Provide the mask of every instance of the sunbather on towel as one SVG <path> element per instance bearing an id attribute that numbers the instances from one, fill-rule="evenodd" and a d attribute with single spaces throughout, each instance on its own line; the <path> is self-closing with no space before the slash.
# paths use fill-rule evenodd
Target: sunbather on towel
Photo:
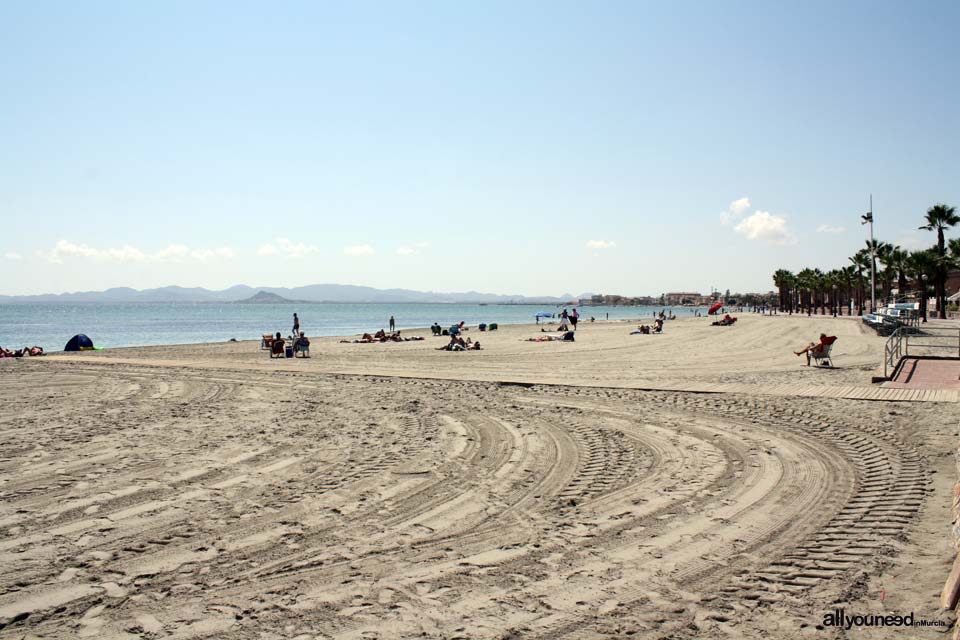
<path id="1" fill-rule="evenodd" d="M 828 336 L 822 333 L 820 336 L 818 343 L 811 343 L 805 348 L 797 352 L 794 352 L 797 357 L 806 353 L 806 360 L 807 366 L 810 366 L 811 357 L 815 355 L 818 356 L 825 353 L 826 349 L 837 340 L 837 336 Z"/>

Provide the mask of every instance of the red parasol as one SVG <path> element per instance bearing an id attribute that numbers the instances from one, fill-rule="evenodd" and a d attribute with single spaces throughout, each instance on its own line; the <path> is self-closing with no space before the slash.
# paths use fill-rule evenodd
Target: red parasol
<path id="1" fill-rule="evenodd" d="M 709 307 L 708 311 L 708 315 L 712 315 L 715 314 L 722 308 L 723 304 L 722 302 L 717 302 Z"/>

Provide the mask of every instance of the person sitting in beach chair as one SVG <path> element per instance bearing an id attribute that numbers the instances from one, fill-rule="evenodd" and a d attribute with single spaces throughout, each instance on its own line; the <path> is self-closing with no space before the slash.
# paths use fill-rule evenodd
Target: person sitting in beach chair
<path id="1" fill-rule="evenodd" d="M 295 358 L 298 353 L 302 356 L 301 357 L 310 358 L 309 351 L 310 344 L 309 340 L 301 330 L 299 335 L 294 342 L 294 352 Z"/>
<path id="2" fill-rule="evenodd" d="M 272 342 L 271 346 L 270 357 L 272 358 L 277 357 L 284 358 L 284 348 L 285 342 L 282 337 L 280 332 L 277 332 L 275 337 Z"/>
<path id="3" fill-rule="evenodd" d="M 440 336 L 442 332 L 442 328 L 439 324 L 435 322 L 431 327 L 432 334 L 435 336 Z"/>
<path id="4" fill-rule="evenodd" d="M 275 339 L 272 334 L 262 334 L 261 345 L 261 350 L 270 350 Z"/>
<path id="5" fill-rule="evenodd" d="M 806 363 L 809 367 L 812 359 L 814 360 L 817 366 L 821 366 L 824 361 L 828 366 L 832 367 L 831 353 L 833 345 L 838 338 L 835 336 L 828 336 L 822 333 L 818 343 L 811 343 L 806 347 L 798 352 L 794 352 L 797 357 L 806 353 Z"/>

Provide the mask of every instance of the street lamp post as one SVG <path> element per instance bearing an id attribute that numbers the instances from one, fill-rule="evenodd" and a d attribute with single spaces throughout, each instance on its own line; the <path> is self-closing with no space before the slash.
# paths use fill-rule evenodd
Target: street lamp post
<path id="1" fill-rule="evenodd" d="M 870 196 L 870 210 L 865 214 L 861 216 L 862 221 L 861 224 L 865 224 L 869 223 L 870 231 L 870 241 L 869 245 L 871 260 L 871 313 L 875 313 L 876 307 L 875 274 L 875 265 L 876 261 L 874 241 L 873 225 L 872 194 Z"/>

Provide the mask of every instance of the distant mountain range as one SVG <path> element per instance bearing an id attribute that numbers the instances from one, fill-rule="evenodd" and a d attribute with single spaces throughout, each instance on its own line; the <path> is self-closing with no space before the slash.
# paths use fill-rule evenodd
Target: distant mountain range
<path id="1" fill-rule="evenodd" d="M 472 291 L 447 293 L 418 291 L 403 289 L 380 289 L 362 286 L 330 284 L 317 284 L 291 288 L 279 287 L 252 287 L 245 285 L 237 285 L 220 291 L 201 288 L 188 288 L 173 286 L 140 290 L 123 287 L 97 291 L 17 296 L 0 295 L 0 303 L 75 302 L 116 303 L 147 302 L 188 302 L 203 303 L 226 302 L 256 303 L 319 302 L 366 303 L 497 303 L 561 304 L 574 301 L 578 298 L 589 298 L 592 294 L 586 293 L 576 296 L 565 294 L 561 297 L 543 296 L 500 295 Z M 280 300 L 270 299 L 269 294 L 278 296 Z"/>

